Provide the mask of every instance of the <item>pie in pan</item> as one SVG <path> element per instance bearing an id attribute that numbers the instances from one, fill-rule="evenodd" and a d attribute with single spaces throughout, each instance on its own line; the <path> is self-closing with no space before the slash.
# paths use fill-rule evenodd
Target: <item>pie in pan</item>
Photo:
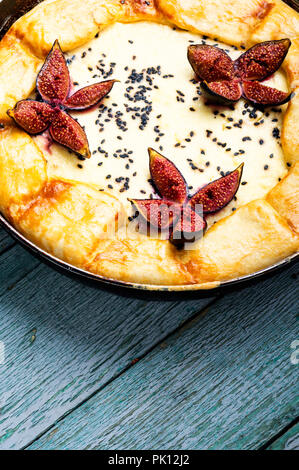
<path id="1" fill-rule="evenodd" d="M 45 0 L 14 24 L 0 42 L 0 209 L 4 216 L 29 240 L 50 254 L 74 266 L 104 278 L 158 288 L 189 289 L 214 288 L 222 282 L 259 271 L 297 252 L 299 225 L 299 14 L 279 0 L 100 0 Z M 183 216 L 191 223 L 186 238 Z M 203 213 L 197 211 L 194 203 L 199 203 Z M 164 211 L 172 206 L 167 218 Z"/>

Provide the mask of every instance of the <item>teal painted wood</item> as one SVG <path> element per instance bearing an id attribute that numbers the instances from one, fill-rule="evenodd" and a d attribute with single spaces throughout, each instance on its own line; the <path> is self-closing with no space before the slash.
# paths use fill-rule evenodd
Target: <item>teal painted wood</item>
<path id="1" fill-rule="evenodd" d="M 36 259 L 23 249 L 21 246 L 15 244 L 13 245 L 7 245 L 6 249 L 0 257 L 0 328 L 1 332 L 2 323 L 1 312 L 2 314 L 1 301 L 1 297 L 6 291 L 11 290 L 16 286 L 16 283 L 34 269 L 39 263 Z"/>
<path id="2" fill-rule="evenodd" d="M 11 261 L 13 269 L 7 261 L 2 269 L 4 255 L 0 257 L 1 267 L 1 281 L 8 285 L 14 269 L 24 276 L 14 287 L 2 294 L 0 298 L 0 341 L 5 342 L 6 356 L 5 364 L 0 366 L 0 449 L 19 448 L 25 446 L 50 427 L 60 418 L 88 398 L 125 369 L 137 358 L 143 355 L 201 309 L 214 299 L 216 294 L 212 292 L 209 297 L 177 302 L 172 300 L 155 301 L 155 294 L 150 295 L 152 300 L 131 297 L 127 291 L 127 297 L 93 287 L 88 287 L 76 281 L 61 275 L 44 265 L 39 265 L 28 274 L 28 264 L 33 258 L 26 254 L 21 269 L 18 265 L 19 250 Z"/>
<path id="3" fill-rule="evenodd" d="M 258 448 L 281 431 L 298 414 L 298 366 L 291 364 L 291 342 L 299 337 L 299 327 L 296 317 L 298 310 L 298 281 L 294 278 L 297 267 L 293 266 L 272 278 L 230 294 L 219 300 L 211 307 L 205 316 L 200 316 L 155 348 L 152 352 L 57 424 L 46 434 L 31 445 L 30 449 L 236 449 L 251 449 Z"/>
<path id="4" fill-rule="evenodd" d="M 0 227 L 0 254 L 5 250 L 15 244 L 14 240 Z"/>
<path id="5" fill-rule="evenodd" d="M 288 431 L 282 436 L 271 444 L 267 449 L 268 450 L 299 450 L 299 423 L 295 425 Z"/>

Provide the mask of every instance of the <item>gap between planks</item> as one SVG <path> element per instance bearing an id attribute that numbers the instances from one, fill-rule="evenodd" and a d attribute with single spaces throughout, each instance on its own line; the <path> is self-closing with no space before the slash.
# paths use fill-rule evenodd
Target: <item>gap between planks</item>
<path id="1" fill-rule="evenodd" d="M 170 336 L 165 345 L 155 348 L 133 367 L 109 384 L 100 392 L 57 423 L 51 430 L 27 448 L 34 449 L 46 448 L 71 449 L 81 448 L 96 449 L 144 449 L 149 448 L 160 449 L 229 448 L 258 449 L 263 442 L 268 442 L 271 435 L 276 435 L 293 420 L 297 410 L 296 397 L 296 367 L 290 363 L 290 344 L 295 334 L 296 319 L 295 302 L 296 296 L 295 267 L 292 266 L 275 276 L 259 282 L 255 287 L 248 287 L 223 297 L 214 303 L 209 314 L 197 322 L 195 318 Z"/>

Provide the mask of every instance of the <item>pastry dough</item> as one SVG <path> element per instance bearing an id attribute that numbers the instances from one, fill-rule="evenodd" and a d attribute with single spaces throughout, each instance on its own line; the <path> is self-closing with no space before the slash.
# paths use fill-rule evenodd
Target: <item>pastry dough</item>
<path id="1" fill-rule="evenodd" d="M 299 40 L 299 15 L 279 0 L 148 0 L 46 0 L 15 23 L 0 43 L 0 121 L 6 125 L 0 132 L 0 209 L 9 220 L 29 239 L 53 255 L 76 266 L 107 278 L 139 284 L 185 288 L 215 287 L 219 282 L 258 271 L 298 251 L 298 179 L 299 131 L 299 90 L 298 86 Z M 55 39 L 58 39 L 64 51 L 70 51 L 88 42 L 101 30 L 113 22 L 129 22 L 144 20 L 174 25 L 193 32 L 210 35 L 230 44 L 247 46 L 261 41 L 288 37 L 292 38 L 292 46 L 284 64 L 290 86 L 297 94 L 289 104 L 282 128 L 282 144 L 287 163 L 293 166 L 287 176 L 263 199 L 250 202 L 215 224 L 191 251 L 179 251 L 167 241 L 153 239 L 141 234 L 129 235 L 125 233 L 127 214 L 123 204 L 113 195 L 99 190 L 95 186 L 68 180 L 49 177 L 46 159 L 31 137 L 13 125 L 5 112 L 21 99 L 27 98 L 34 89 L 36 76 Z M 116 236 L 112 234 L 115 227 L 120 228 Z"/>

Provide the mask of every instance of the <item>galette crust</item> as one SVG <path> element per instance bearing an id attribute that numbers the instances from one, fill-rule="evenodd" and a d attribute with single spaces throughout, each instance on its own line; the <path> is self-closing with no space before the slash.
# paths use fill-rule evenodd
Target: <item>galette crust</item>
<path id="1" fill-rule="evenodd" d="M 292 168 L 286 177 L 270 191 L 266 198 L 269 203 L 274 207 L 281 216 L 285 218 L 292 229 L 299 235 L 299 161 Z"/>
<path id="2" fill-rule="evenodd" d="M 220 282 L 260 270 L 298 251 L 298 199 L 299 147 L 299 14 L 279 0 L 139 0 L 46 0 L 15 23 L 0 43 L 0 122 L 5 123 L 5 129 L 0 131 L 0 210 L 27 238 L 53 255 L 76 266 L 107 278 L 140 284 L 191 288 L 214 287 Z M 50 179 L 47 173 L 47 161 L 30 136 L 14 126 L 5 112 L 21 99 L 27 98 L 34 89 L 36 76 L 55 39 L 58 39 L 64 51 L 69 51 L 88 42 L 101 30 L 113 22 L 129 22 L 143 19 L 172 24 L 191 31 L 201 33 L 231 44 L 248 46 L 260 41 L 290 37 L 293 43 L 284 65 L 290 84 L 296 95 L 288 106 L 282 129 L 282 145 L 286 160 L 292 167 L 288 175 L 262 200 L 250 202 L 213 226 L 191 251 L 179 251 L 167 241 L 157 240 L 141 235 L 124 235 L 126 216 L 124 207 L 116 197 L 89 185 L 66 180 Z M 116 236 L 111 235 L 114 226 L 120 228 Z"/>

